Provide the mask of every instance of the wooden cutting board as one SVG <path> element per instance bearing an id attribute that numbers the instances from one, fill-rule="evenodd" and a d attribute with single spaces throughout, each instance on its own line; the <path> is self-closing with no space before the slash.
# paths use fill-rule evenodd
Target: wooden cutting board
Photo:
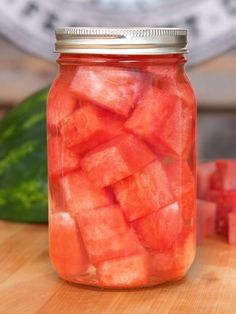
<path id="1" fill-rule="evenodd" d="M 0 221 L 0 314 L 30 314 L 34 313 L 47 314 L 75 314 L 111 314 L 115 313 L 120 314 L 173 313 L 190 314 L 223 314 L 236 313 L 236 246 L 230 245 L 220 238 L 207 239 L 204 244 L 198 248 L 197 258 L 185 279 L 172 284 L 166 284 L 152 288 L 133 291 L 103 291 L 99 289 L 70 285 L 58 278 L 50 264 L 48 255 L 47 226 L 43 225 L 31 225 L 11 223 Z"/>

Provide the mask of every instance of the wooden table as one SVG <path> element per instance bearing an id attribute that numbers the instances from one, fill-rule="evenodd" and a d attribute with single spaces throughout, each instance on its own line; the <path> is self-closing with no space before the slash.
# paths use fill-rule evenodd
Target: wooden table
<path id="1" fill-rule="evenodd" d="M 11 223 L 0 221 L 0 313 L 7 314 L 30 314 L 34 313 L 57 314 L 61 313 L 66 314 L 76 313 L 81 314 L 111 314 L 115 313 L 122 314 L 170 313 L 207 314 L 223 314 L 236 313 L 236 246 L 231 246 L 219 238 L 207 239 L 203 246 L 199 247 L 196 260 L 186 278 L 173 284 L 167 284 L 157 287 L 132 291 L 103 291 L 96 289 L 70 285 L 59 279 L 50 265 L 48 254 L 47 233 L 47 225 L 28 225 Z"/>

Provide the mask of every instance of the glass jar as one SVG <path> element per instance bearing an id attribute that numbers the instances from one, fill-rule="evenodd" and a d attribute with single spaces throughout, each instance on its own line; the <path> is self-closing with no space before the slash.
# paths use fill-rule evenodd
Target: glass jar
<path id="1" fill-rule="evenodd" d="M 49 195 L 49 231 L 51 260 L 59 276 L 70 282 L 102 287 L 119 288 L 130 288 L 156 285 L 164 282 L 177 280 L 183 277 L 192 264 L 195 254 L 195 134 L 196 106 L 194 94 L 184 70 L 186 47 L 186 31 L 177 29 L 65 28 L 57 30 L 56 51 L 61 53 L 58 62 L 60 66 L 59 73 L 50 90 L 47 109 Z"/>

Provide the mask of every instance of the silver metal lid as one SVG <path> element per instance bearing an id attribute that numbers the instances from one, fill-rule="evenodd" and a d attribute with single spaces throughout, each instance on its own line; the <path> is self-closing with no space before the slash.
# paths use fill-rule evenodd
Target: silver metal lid
<path id="1" fill-rule="evenodd" d="M 184 54 L 188 52 L 186 47 L 187 43 L 187 30 L 176 28 L 148 28 L 141 27 L 121 28 L 117 27 L 113 28 L 104 27 L 100 28 L 90 27 L 62 27 L 55 30 L 56 38 L 55 51 L 59 53 L 98 54 L 127 55 L 151 55 L 174 54 Z"/>

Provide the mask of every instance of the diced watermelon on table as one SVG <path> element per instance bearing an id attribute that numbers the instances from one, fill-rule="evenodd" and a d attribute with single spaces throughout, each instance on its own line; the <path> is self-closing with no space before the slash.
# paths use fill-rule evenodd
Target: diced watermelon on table
<path id="1" fill-rule="evenodd" d="M 228 215 L 231 211 L 236 210 L 236 191 L 211 190 L 209 190 L 206 196 L 206 200 L 214 202 L 217 204 L 217 224 L 216 229 L 218 233 L 227 236 L 228 232 Z"/>
<path id="2" fill-rule="evenodd" d="M 157 153 L 183 157 L 187 157 L 192 147 L 194 135 L 193 109 L 183 103 L 178 96 L 160 90 L 156 88 L 150 88 L 144 95 L 130 117 L 125 124 L 125 127 L 130 131 L 141 136 L 150 144 L 154 147 Z"/>
<path id="3" fill-rule="evenodd" d="M 65 145 L 62 138 L 59 136 L 50 136 L 48 140 L 48 176 L 51 177 L 57 177 L 62 176 L 79 168 L 80 162 L 80 157 L 68 149 Z"/>
<path id="4" fill-rule="evenodd" d="M 93 182 L 99 186 L 102 187 L 110 185 L 131 175 L 148 164 L 156 158 L 155 154 L 151 151 L 145 143 L 136 137 L 130 134 L 124 134 L 90 151 L 81 161 L 81 167 L 91 180 Z"/>
<path id="5" fill-rule="evenodd" d="M 49 234 L 50 254 L 53 264 L 57 271 L 62 277 L 67 278 L 71 276 L 77 276 L 83 274 L 88 269 L 89 263 L 88 256 L 86 251 L 79 231 L 77 227 L 75 222 L 69 213 L 63 212 L 59 212 L 50 215 L 49 224 Z"/>
<path id="6" fill-rule="evenodd" d="M 211 189 L 212 179 L 212 177 L 214 173 L 216 168 L 215 166 L 215 162 L 209 162 L 205 163 L 200 163 L 197 167 L 197 195 L 199 199 L 205 199 L 208 190 Z"/>
<path id="7" fill-rule="evenodd" d="M 228 214 L 232 212 L 235 209 L 224 207 L 220 207 L 222 206 L 217 205 L 217 222 L 216 229 L 217 233 L 222 235 L 224 236 L 228 236 L 228 228 L 229 230 L 228 221 Z"/>
<path id="8" fill-rule="evenodd" d="M 105 206 L 113 204 L 113 197 L 108 190 L 96 187 L 87 177 L 81 170 L 74 172 L 69 174 L 59 179 L 50 182 L 50 189 L 52 198 L 55 199 L 58 207 L 59 208 L 65 211 L 69 211 L 73 215 L 79 212 L 82 212 L 91 209 Z"/>
<path id="9" fill-rule="evenodd" d="M 216 232 L 216 223 L 217 207 L 216 203 L 203 200 L 198 200 L 197 203 L 197 241 L 200 245 L 205 237 L 214 235 Z"/>
<path id="10" fill-rule="evenodd" d="M 137 101 L 140 96 L 140 92 L 142 89 L 142 82 L 140 73 L 127 69 L 119 67 L 105 66 L 81 66 L 77 71 L 71 83 L 71 88 L 78 98 L 90 101 L 110 111 L 126 117 L 128 116 L 130 112 L 135 106 Z"/>
<path id="11" fill-rule="evenodd" d="M 147 284 L 148 280 L 149 272 L 149 260 L 147 254 L 142 253 L 142 254 L 133 255 L 117 259 L 110 260 L 99 264 L 97 271 L 98 278 L 100 286 L 109 287 L 132 288 L 139 287 L 143 285 Z"/>
<path id="12" fill-rule="evenodd" d="M 81 212 L 76 215 L 76 219 L 78 224 L 87 250 L 92 263 L 96 264 L 100 262 L 116 258 L 124 257 L 133 254 L 144 251 L 144 250 L 134 232 L 129 227 L 124 218 L 121 208 L 117 205 L 110 206 L 94 209 Z"/>
<path id="13" fill-rule="evenodd" d="M 146 216 L 132 222 L 132 224 L 140 240 L 144 246 L 150 249 L 157 250 L 161 252 L 166 250 L 170 248 L 178 237 L 182 229 L 183 223 L 181 209 L 177 202 L 162 208 Z"/>
<path id="14" fill-rule="evenodd" d="M 212 187 L 213 189 L 229 191 L 232 190 L 236 190 L 236 160 L 217 160 L 215 164 L 216 169 L 214 174 L 212 178 Z"/>
<path id="15" fill-rule="evenodd" d="M 87 104 L 73 112 L 71 115 L 62 121 L 60 131 L 63 139 L 67 147 L 78 153 L 83 154 L 110 139 L 121 134 L 123 125 L 123 120 L 115 115 L 97 107 L 92 105 Z"/>
<path id="16" fill-rule="evenodd" d="M 117 199 L 118 200 L 126 218 L 129 221 L 135 220 L 144 216 L 162 207 L 166 206 L 170 204 L 174 201 L 172 193 L 170 189 L 170 185 L 168 180 L 164 169 L 160 161 L 156 160 L 147 165 L 147 166 L 136 172 L 131 176 L 114 184 L 113 186 L 113 190 Z"/>
<path id="17" fill-rule="evenodd" d="M 228 238 L 228 242 L 231 244 L 236 244 L 236 211 L 234 211 L 228 214 L 228 223 L 229 227 Z"/>

